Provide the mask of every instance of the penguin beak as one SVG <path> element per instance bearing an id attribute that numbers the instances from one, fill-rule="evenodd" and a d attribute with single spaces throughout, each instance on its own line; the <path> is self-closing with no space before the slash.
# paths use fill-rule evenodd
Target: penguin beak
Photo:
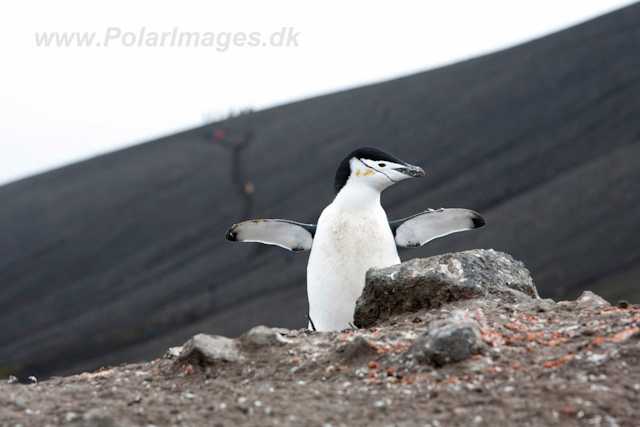
<path id="1" fill-rule="evenodd" d="M 407 175 L 410 177 L 424 177 L 425 174 L 422 168 L 418 167 L 420 166 L 407 165 L 407 167 L 405 167 L 394 169 L 397 171 Z"/>

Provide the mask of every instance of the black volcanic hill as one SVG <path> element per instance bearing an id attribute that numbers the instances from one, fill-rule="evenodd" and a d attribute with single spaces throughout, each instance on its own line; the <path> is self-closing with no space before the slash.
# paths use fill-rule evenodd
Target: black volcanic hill
<path id="1" fill-rule="evenodd" d="M 398 184 L 384 192 L 383 204 L 392 220 L 432 207 L 464 207 L 480 211 L 489 222 L 485 229 L 447 237 L 419 249 L 401 251 L 402 260 L 473 248 L 495 248 L 526 262 L 543 297 L 571 298 L 587 287 L 614 301 L 619 297 L 640 302 L 640 197 L 640 3 L 573 28 L 515 48 L 432 71 L 254 113 L 174 135 L 0 187 L 0 375 L 50 375 L 157 357 L 170 345 L 179 345 L 198 331 L 236 336 L 254 325 L 301 327 L 306 325 L 305 254 L 292 255 L 279 248 L 225 242 L 224 233 L 231 224 L 245 219 L 277 217 L 312 223 L 332 198 L 332 177 L 340 160 L 356 146 L 375 145 L 424 168 L 427 177 Z M 256 187 L 251 196 L 237 190 L 247 181 Z M 243 135 L 244 149 L 234 148 L 238 143 L 228 135 Z M 225 130 L 227 137 L 217 142 L 215 130 Z"/>

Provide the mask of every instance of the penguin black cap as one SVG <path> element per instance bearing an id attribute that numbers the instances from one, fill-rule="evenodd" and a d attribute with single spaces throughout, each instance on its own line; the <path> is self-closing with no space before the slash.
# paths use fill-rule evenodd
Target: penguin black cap
<path id="1" fill-rule="evenodd" d="M 346 183 L 351 173 L 350 165 L 350 161 L 353 157 L 360 159 L 367 159 L 377 161 L 386 161 L 395 163 L 406 166 L 410 166 L 407 163 L 391 154 L 375 147 L 361 147 L 354 150 L 342 160 L 336 172 L 334 180 L 334 195 L 337 195 L 342 188 Z"/>

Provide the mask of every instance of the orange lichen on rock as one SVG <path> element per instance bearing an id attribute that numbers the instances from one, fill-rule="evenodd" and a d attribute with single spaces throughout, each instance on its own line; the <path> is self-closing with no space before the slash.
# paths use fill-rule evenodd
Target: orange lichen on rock
<path id="1" fill-rule="evenodd" d="M 505 328 L 511 330 L 525 331 L 531 329 L 531 327 L 525 325 L 519 321 L 517 320 L 516 320 L 512 322 L 504 325 Z"/>
<path id="2" fill-rule="evenodd" d="M 552 333 L 548 336 L 542 332 L 534 333 L 530 332 L 526 334 L 518 333 L 505 337 L 507 344 L 519 341 L 530 341 L 539 344 L 537 345 L 554 347 L 567 340 L 567 337 L 562 333 L 556 331 Z"/>
<path id="3" fill-rule="evenodd" d="M 485 327 L 486 328 L 481 328 L 480 333 L 482 340 L 493 347 L 497 347 L 505 343 L 507 341 L 503 335 L 491 328 Z"/>
<path id="4" fill-rule="evenodd" d="M 554 347 L 567 340 L 567 338 L 562 333 L 558 332 L 553 332 L 550 338 L 546 340 L 537 340 L 536 342 L 541 345 L 545 345 L 547 346 Z"/>
<path id="5" fill-rule="evenodd" d="M 449 377 L 451 378 L 447 378 L 439 382 L 438 385 L 446 385 L 455 384 L 461 381 L 460 380 L 460 379 L 456 377 Z"/>
<path id="6" fill-rule="evenodd" d="M 397 352 L 401 352 L 401 351 L 410 347 L 410 344 L 406 343 L 396 343 L 391 345 L 394 351 Z"/>
<path id="7" fill-rule="evenodd" d="M 379 353 L 381 354 L 385 354 L 390 352 L 391 348 L 390 344 L 384 343 L 381 345 L 377 344 L 373 342 L 369 342 L 369 345 Z"/>
<path id="8" fill-rule="evenodd" d="M 518 315 L 517 317 L 526 321 L 531 322 L 540 322 L 543 320 L 536 316 L 530 316 Z"/>
<path id="9" fill-rule="evenodd" d="M 341 333 L 338 338 L 339 341 L 344 342 L 350 340 L 351 340 L 351 338 L 355 337 L 355 333 L 353 332 L 348 332 L 346 333 Z"/>
<path id="10" fill-rule="evenodd" d="M 588 349 L 591 349 L 594 345 L 599 344 L 606 341 L 619 342 L 623 341 L 636 334 L 640 332 L 640 327 L 636 326 L 631 327 L 607 337 L 597 337 L 589 344 Z"/>
<path id="11" fill-rule="evenodd" d="M 505 370 L 509 371 L 510 370 L 520 370 L 524 368 L 520 365 L 521 364 L 515 363 L 505 368 Z"/>
<path id="12" fill-rule="evenodd" d="M 621 341 L 628 339 L 628 338 L 637 333 L 640 332 L 640 327 L 636 326 L 634 326 L 626 329 L 620 332 L 614 334 L 609 337 L 610 340 L 618 342 Z"/>
<path id="13" fill-rule="evenodd" d="M 482 370 L 482 373 L 485 374 L 491 374 L 503 371 L 501 367 L 491 367 L 491 366 Z"/>
<path id="14" fill-rule="evenodd" d="M 412 375 L 411 376 L 405 377 L 402 379 L 402 383 L 405 385 L 409 385 L 413 383 L 417 378 L 416 376 Z"/>
<path id="15" fill-rule="evenodd" d="M 326 352 L 316 352 L 314 353 L 309 353 L 305 356 L 307 360 L 311 360 L 314 361 L 318 359 L 318 358 L 326 355 L 328 353 Z"/>
<path id="16" fill-rule="evenodd" d="M 571 360 L 576 355 L 572 354 L 567 354 L 567 355 L 563 357 L 558 360 L 551 360 L 544 363 L 543 366 L 546 368 L 550 368 L 557 367 Z"/>

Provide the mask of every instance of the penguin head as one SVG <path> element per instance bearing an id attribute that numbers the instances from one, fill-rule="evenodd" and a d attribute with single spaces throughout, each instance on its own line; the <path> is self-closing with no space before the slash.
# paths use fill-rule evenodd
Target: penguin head
<path id="1" fill-rule="evenodd" d="M 336 173 L 334 183 L 334 192 L 336 196 L 345 185 L 364 185 L 381 191 L 397 182 L 405 179 L 424 176 L 424 171 L 420 167 L 408 164 L 402 160 L 384 151 L 374 147 L 361 147 L 350 153 L 340 164 Z"/>

